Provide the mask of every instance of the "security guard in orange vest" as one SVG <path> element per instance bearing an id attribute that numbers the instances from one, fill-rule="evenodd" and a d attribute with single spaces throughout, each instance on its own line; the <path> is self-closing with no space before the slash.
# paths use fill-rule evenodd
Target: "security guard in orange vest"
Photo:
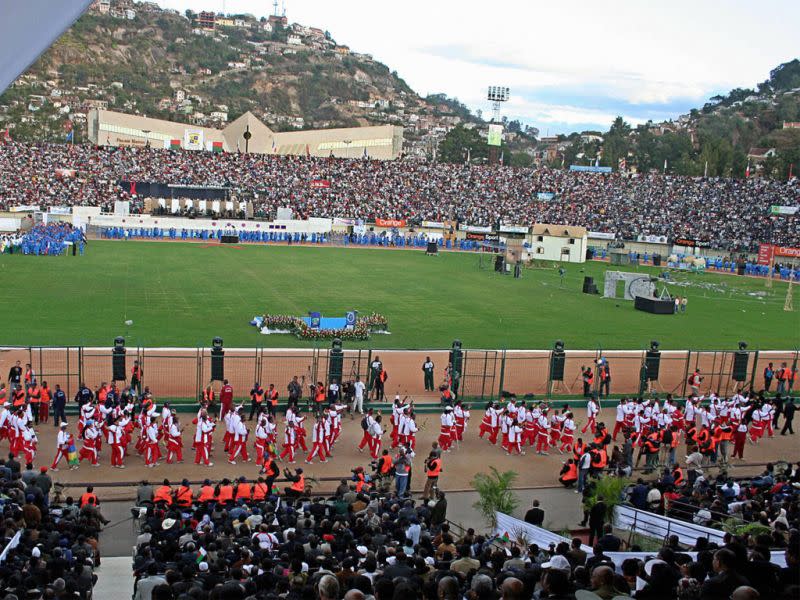
<path id="1" fill-rule="evenodd" d="M 153 501 L 156 503 L 163 502 L 169 506 L 173 503 L 173 494 L 171 489 L 169 480 L 164 478 L 163 484 L 156 489 L 154 495 Z"/>
<path id="2" fill-rule="evenodd" d="M 233 487 L 229 479 L 225 478 L 221 483 L 218 488 L 217 498 L 220 504 L 225 504 L 233 501 L 234 496 L 234 492 Z"/>
<path id="3" fill-rule="evenodd" d="M 559 478 L 559 482 L 566 487 L 570 487 L 578 480 L 578 471 L 576 462 L 572 459 L 569 459 L 562 467 Z"/>
<path id="4" fill-rule="evenodd" d="M 425 463 L 426 473 L 426 482 L 423 490 L 422 499 L 427 500 L 432 497 L 434 488 L 437 486 L 440 473 L 442 469 L 442 460 L 435 452 L 431 452 L 428 457 Z"/>
<path id="5" fill-rule="evenodd" d="M 25 391 L 20 387 L 19 387 L 14 390 L 13 399 L 13 407 L 19 407 L 25 405 L 26 397 Z"/>
<path id="6" fill-rule="evenodd" d="M 93 492 L 93 486 L 88 486 L 85 493 L 81 495 L 79 503 L 79 507 L 82 507 L 88 503 L 89 499 L 92 499 L 94 506 L 99 506 L 99 500 Z"/>
<path id="7" fill-rule="evenodd" d="M 252 492 L 250 484 L 247 481 L 245 477 L 241 477 L 236 487 L 235 499 L 238 501 L 239 499 L 250 500 Z"/>
<path id="8" fill-rule="evenodd" d="M 265 500 L 269 494 L 270 490 L 262 477 L 259 477 L 257 481 L 253 487 L 252 498 L 254 502 L 261 502 Z"/>
<path id="9" fill-rule="evenodd" d="M 273 384 L 269 384 L 269 388 L 267 391 L 267 397 L 268 403 L 267 407 L 270 414 L 274 417 L 276 414 L 278 403 L 279 394 L 277 390 Z"/>
<path id="10" fill-rule="evenodd" d="M 676 464 L 672 471 L 672 475 L 674 482 L 676 488 L 680 487 L 683 483 L 684 478 L 682 470 L 680 466 Z"/>
<path id="11" fill-rule="evenodd" d="M 302 468 L 297 468 L 294 475 L 287 469 L 284 470 L 284 476 L 288 481 L 292 482 L 290 486 L 284 488 L 285 495 L 288 497 L 292 497 L 296 498 L 302 496 L 305 490 L 305 476 Z"/>
<path id="12" fill-rule="evenodd" d="M 580 460 L 580 458 L 584 453 L 586 448 L 586 444 L 580 437 L 573 446 L 573 458 L 576 462 Z"/>
<path id="13" fill-rule="evenodd" d="M 658 459 L 658 455 L 660 444 L 660 438 L 659 434 L 655 429 L 651 429 L 645 439 L 643 449 L 646 456 L 646 464 L 644 472 L 645 474 L 650 473 L 654 470 Z"/>
<path id="14" fill-rule="evenodd" d="M 197 499 L 198 503 L 202 503 L 207 502 L 214 501 L 215 497 L 215 491 L 209 479 L 205 479 L 201 488 Z"/>
<path id="15" fill-rule="evenodd" d="M 187 479 L 183 479 L 180 487 L 175 491 L 175 503 L 180 507 L 187 508 L 192 506 L 193 497 L 193 493 Z"/>
<path id="16" fill-rule="evenodd" d="M 266 396 L 266 393 L 260 383 L 256 382 L 253 388 L 250 392 L 251 398 L 251 409 L 249 418 L 252 422 L 254 415 L 260 414 L 262 405 Z"/>
<path id="17" fill-rule="evenodd" d="M 359 466 L 353 469 L 353 479 L 355 480 L 356 484 L 355 488 L 357 493 L 361 493 L 366 485 L 366 479 L 363 467 Z"/>

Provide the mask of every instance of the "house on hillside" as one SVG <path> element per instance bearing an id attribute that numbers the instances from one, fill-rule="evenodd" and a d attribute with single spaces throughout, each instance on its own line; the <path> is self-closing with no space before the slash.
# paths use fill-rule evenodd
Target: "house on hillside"
<path id="1" fill-rule="evenodd" d="M 777 156 L 777 152 L 775 148 L 765 148 L 751 147 L 747 155 L 747 159 L 757 164 L 769 158 Z"/>

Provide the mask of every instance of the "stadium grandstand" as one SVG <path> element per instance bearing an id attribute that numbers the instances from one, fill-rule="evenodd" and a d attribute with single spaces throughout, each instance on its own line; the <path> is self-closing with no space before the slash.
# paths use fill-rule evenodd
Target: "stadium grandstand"
<path id="1" fill-rule="evenodd" d="M 181 186 L 222 187 L 252 200 L 252 217 L 274 220 L 280 207 L 289 207 L 297 220 L 313 217 L 357 219 L 372 223 L 377 219 L 401 220 L 415 226 L 425 221 L 456 221 L 460 224 L 495 228 L 500 224 L 569 223 L 626 241 L 648 236 L 663 237 L 670 242 L 683 237 L 719 250 L 756 252 L 760 242 L 792 247 L 800 246 L 800 219 L 797 214 L 773 215 L 771 206 L 796 206 L 800 198 L 800 185 L 797 180 L 699 178 L 655 174 L 636 176 L 571 172 L 547 168 L 503 168 L 396 160 L 340 159 L 311 156 L 282 156 L 233 152 L 214 153 L 134 147 L 99 147 L 92 145 L 34 144 L 10 142 L 0 145 L 0 209 L 7 211 L 26 206 L 45 211 L 52 207 L 92 206 L 113 213 L 116 201 L 131 201 L 132 213 L 145 211 L 143 199 L 130 182 Z"/>

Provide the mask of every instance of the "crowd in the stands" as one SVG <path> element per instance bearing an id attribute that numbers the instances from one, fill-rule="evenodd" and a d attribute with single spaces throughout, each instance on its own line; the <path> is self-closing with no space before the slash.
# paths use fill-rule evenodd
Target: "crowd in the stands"
<path id="1" fill-rule="evenodd" d="M 0 460 L 0 504 L 2 511 L 0 569 L 0 597 L 4 600 L 76 599 L 87 600 L 92 597 L 92 589 L 98 578 L 93 570 L 101 564 L 98 543 L 100 530 L 108 521 L 101 512 L 100 501 L 90 487 L 76 500 L 70 497 L 53 501 L 54 484 L 49 475 L 47 467 L 36 468 L 30 463 L 23 466 L 11 452 L 6 460 Z"/>
<path id="2" fill-rule="evenodd" d="M 239 500 L 241 482 L 225 480 L 215 486 L 208 482 L 195 491 L 185 481 L 179 486 L 141 484 L 137 502 L 146 508 L 133 565 L 137 579 L 134 600 L 270 599 L 319 600 L 485 600 L 574 599 L 577 591 L 594 593 L 586 598 L 617 598 L 709 600 L 718 598 L 742 600 L 795 598 L 800 590 L 800 535 L 796 529 L 780 531 L 786 556 L 785 569 L 769 562 L 776 535 L 749 533 L 726 535 L 722 546 L 700 538 L 692 549 L 681 547 L 673 535 L 659 551 L 615 561 L 605 553 L 622 549 L 623 542 L 606 526 L 590 554 L 581 549 L 580 539 L 547 547 L 520 543 L 516 535 L 488 538 L 450 524 L 442 507 L 443 495 L 426 503 L 384 492 L 355 491 L 356 482 L 343 481 L 331 499 L 266 496 L 254 501 L 252 484 L 247 482 Z"/>
<path id="3" fill-rule="evenodd" d="M 771 205 L 795 207 L 800 199 L 799 182 L 756 179 L 695 178 L 657 174 L 637 176 L 581 173 L 545 168 L 503 168 L 432 163 L 410 160 L 378 161 L 172 151 L 141 148 L 99 148 L 88 146 L 10 143 L 0 145 L 0 210 L 19 205 L 53 206 L 86 205 L 112 210 L 116 200 L 133 199 L 132 212 L 143 210 L 142 198 L 132 198 L 130 185 L 118 183 L 124 181 L 227 187 L 247 198 L 254 194 L 255 216 L 274 218 L 279 207 L 291 207 L 297 217 L 343 217 L 359 219 L 404 219 L 410 222 L 454 220 L 471 225 L 558 223 L 586 226 L 590 231 L 611 232 L 629 240 L 643 234 L 708 241 L 716 248 L 754 251 L 761 242 L 800 247 L 800 218 L 796 215 L 772 216 Z"/>

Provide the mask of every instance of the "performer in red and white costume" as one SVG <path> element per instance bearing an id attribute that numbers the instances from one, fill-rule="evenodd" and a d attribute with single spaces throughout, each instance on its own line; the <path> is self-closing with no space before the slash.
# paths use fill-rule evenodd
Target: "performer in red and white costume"
<path id="1" fill-rule="evenodd" d="M 101 438 L 101 433 L 92 419 L 85 424 L 82 436 L 83 441 L 82 446 L 79 452 L 79 461 L 88 460 L 92 466 L 99 466 L 98 457 L 97 440 Z"/>
<path id="2" fill-rule="evenodd" d="M 372 409 L 369 409 L 362 419 L 362 432 L 363 430 L 362 438 L 357 448 L 359 452 L 363 452 L 364 447 L 368 447 L 372 454 L 372 443 L 373 439 L 370 432 L 372 424 L 375 420 Z"/>
<path id="3" fill-rule="evenodd" d="M 458 400 L 454 406 L 453 412 L 455 420 L 455 433 L 457 442 L 463 441 L 463 435 L 466 430 L 470 414 L 469 410 L 464 409 L 461 400 Z"/>
<path id="4" fill-rule="evenodd" d="M 145 442 L 146 446 L 145 451 L 145 463 L 147 467 L 152 468 L 156 466 L 161 457 L 161 453 L 159 445 L 159 429 L 155 421 L 151 421 L 147 427 L 145 434 Z"/>
<path id="5" fill-rule="evenodd" d="M 439 444 L 443 452 L 449 452 L 453 441 L 453 430 L 455 423 L 455 419 L 453 415 L 453 406 L 445 406 L 444 411 L 440 417 L 440 421 L 441 425 L 440 430 L 440 434 L 438 438 Z"/>
<path id="6" fill-rule="evenodd" d="M 416 423 L 414 413 L 412 412 L 410 407 L 406 407 L 405 411 L 400 424 L 400 443 L 405 447 L 414 450 L 416 445 L 416 434 L 418 431 L 418 427 Z"/>
<path id="7" fill-rule="evenodd" d="M 383 428 L 381 423 L 382 419 L 381 415 L 378 415 L 372 422 L 370 426 L 370 435 L 372 439 L 371 444 L 371 455 L 374 459 L 378 459 L 381 451 L 382 445 Z"/>
<path id="8" fill-rule="evenodd" d="M 599 412 L 599 407 L 596 400 L 594 398 L 590 398 L 587 403 L 587 422 L 582 429 L 582 433 L 585 433 L 589 428 L 594 435 L 596 429 L 596 419 Z"/>
<path id="9" fill-rule="evenodd" d="M 121 424 L 124 418 L 117 418 L 106 428 L 107 436 L 107 440 L 111 448 L 111 466 L 117 468 L 125 468 L 124 462 L 125 450 L 124 437 L 125 439 L 125 426 Z"/>
<path id="10" fill-rule="evenodd" d="M 194 439 L 195 457 L 194 464 L 203 464 L 207 466 L 213 466 L 213 462 L 210 462 L 210 452 L 213 432 L 216 424 L 209 418 L 205 409 L 201 409 L 200 413 L 197 419 L 196 428 Z"/>
<path id="11" fill-rule="evenodd" d="M 522 450 L 521 441 L 522 441 L 523 429 L 517 421 L 513 420 L 508 426 L 507 431 L 507 440 L 506 453 L 509 455 L 516 453 L 522 455 L 526 453 Z"/>
<path id="12" fill-rule="evenodd" d="M 561 438 L 561 446 L 558 451 L 563 454 L 564 450 L 572 451 L 574 442 L 574 436 L 576 428 L 576 425 L 573 419 L 573 415 L 571 412 L 567 412 L 562 425 Z"/>
<path id="13" fill-rule="evenodd" d="M 485 434 L 489 435 L 489 443 L 496 444 L 499 429 L 497 405 L 491 401 L 487 407 L 479 429 L 479 437 L 483 438 Z"/>
<path id="14" fill-rule="evenodd" d="M 290 464 L 295 463 L 295 452 L 297 443 L 296 428 L 294 425 L 287 420 L 284 432 L 284 437 L 283 450 L 278 458 L 283 459 L 287 459 Z"/>
<path id="15" fill-rule="evenodd" d="M 56 446 L 56 454 L 51 467 L 51 471 L 58 471 L 58 465 L 63 457 L 66 461 L 68 458 L 68 451 L 71 440 L 71 435 L 67 430 L 67 423 L 62 422 L 60 425 L 60 429 L 57 435 Z"/>
<path id="16" fill-rule="evenodd" d="M 183 445 L 182 434 L 183 430 L 180 426 L 178 414 L 170 417 L 170 423 L 169 428 L 166 432 L 166 450 L 167 454 L 166 459 L 166 464 L 179 463 L 183 463 L 183 454 L 182 456 Z"/>
<path id="17" fill-rule="evenodd" d="M 312 450 L 308 455 L 305 462 L 311 464 L 315 455 L 322 463 L 326 463 L 326 453 L 325 449 L 326 431 L 326 426 L 325 419 L 318 413 L 312 429 Z"/>
<path id="18" fill-rule="evenodd" d="M 28 424 L 22 432 L 22 453 L 24 456 L 26 463 L 34 463 L 38 443 L 38 439 L 32 425 Z"/>
<path id="19" fill-rule="evenodd" d="M 549 441 L 550 437 L 549 430 L 550 426 L 547 409 L 544 409 L 540 415 L 537 422 L 537 441 L 536 452 L 540 455 L 546 455 L 548 454 L 547 450 L 549 446 Z"/>

